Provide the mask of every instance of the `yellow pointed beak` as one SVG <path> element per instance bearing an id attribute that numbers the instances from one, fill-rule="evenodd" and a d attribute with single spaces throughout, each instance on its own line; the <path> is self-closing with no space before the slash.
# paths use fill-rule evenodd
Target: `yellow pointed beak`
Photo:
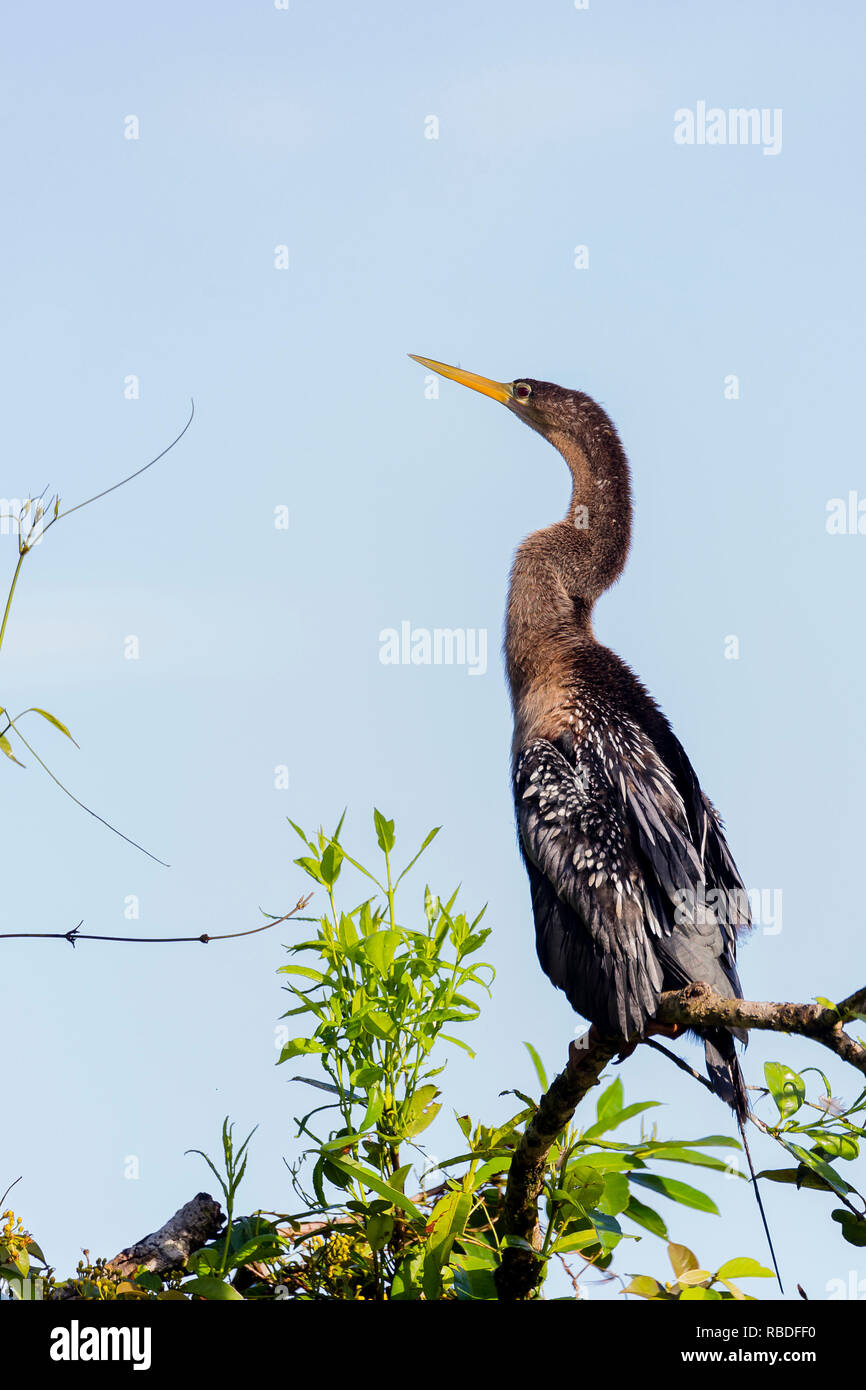
<path id="1" fill-rule="evenodd" d="M 464 370 L 413 354 L 408 354 L 415 361 L 435 372 L 483 394 L 501 403 L 506 403 L 513 398 L 513 384 L 497 382 Z"/>

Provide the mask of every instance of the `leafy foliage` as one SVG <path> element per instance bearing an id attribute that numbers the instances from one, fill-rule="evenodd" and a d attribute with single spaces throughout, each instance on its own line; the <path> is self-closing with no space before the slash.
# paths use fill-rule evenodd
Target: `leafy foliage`
<path id="1" fill-rule="evenodd" d="M 455 1156 L 431 1166 L 442 1179 L 430 1189 L 421 1135 L 439 1114 L 443 1044 L 471 1049 L 459 1032 L 479 1016 L 478 994 L 491 986 L 492 969 L 475 958 L 490 933 L 456 910 L 456 893 L 444 902 L 425 888 L 423 929 L 404 926 L 395 906 L 395 891 L 435 835 L 434 830 L 399 875 L 393 871 L 394 824 L 376 810 L 373 821 L 383 866 L 375 873 L 349 854 L 341 842 L 342 820 L 334 834 L 310 838 L 294 825 L 306 852 L 295 862 L 327 892 L 329 911 L 316 921 L 316 934 L 289 947 L 292 963 L 282 968 L 294 1004 L 284 1017 L 307 1017 L 310 1031 L 285 1043 L 280 1062 L 304 1056 L 317 1061 L 328 1079 L 297 1078 L 334 1098 L 298 1119 L 298 1130 L 313 1142 L 292 1173 L 305 1210 L 285 1218 L 296 1231 L 286 1284 L 295 1298 L 492 1299 L 503 1244 L 498 1219 L 510 1160 L 537 1103 L 518 1091 L 521 1108 L 501 1124 L 489 1125 L 456 1115 L 465 1146 Z M 670 1165 L 726 1171 L 729 1165 L 708 1150 L 739 1147 L 726 1135 L 694 1140 L 659 1139 L 654 1132 L 626 1141 L 615 1133 L 657 1103 L 626 1104 L 619 1078 L 600 1095 L 591 1124 L 565 1132 L 549 1154 L 544 1194 L 543 1260 L 579 1256 L 584 1268 L 607 1270 L 621 1241 L 668 1236 L 666 1219 L 643 1199 L 650 1193 L 671 1203 L 714 1214 L 717 1207 L 705 1192 L 670 1173 Z M 377 891 L 347 912 L 336 903 L 335 884 L 348 863 Z M 526 1044 L 541 1087 L 547 1087 L 543 1065 L 534 1047 Z M 413 1168 L 420 1170 L 421 1191 L 409 1195 L 406 1185 Z M 322 1131 L 322 1115 L 337 1111 L 336 1126 Z"/>
<path id="2" fill-rule="evenodd" d="M 688 1247 L 670 1242 L 667 1251 L 675 1278 L 663 1285 L 649 1276 L 636 1276 L 624 1291 L 628 1295 L 635 1295 L 650 1301 L 741 1301 L 750 1298 L 732 1281 L 744 1278 L 773 1278 L 773 1271 L 748 1258 L 737 1258 L 727 1261 L 714 1274 L 701 1268 L 696 1257 Z"/>
<path id="3" fill-rule="evenodd" d="M 856 1189 L 837 1165 L 846 1165 L 858 1157 L 866 1132 L 860 1120 L 866 1110 L 866 1087 L 847 1108 L 833 1097 L 828 1079 L 820 1069 L 808 1066 L 799 1074 L 783 1063 L 769 1062 L 765 1064 L 766 1093 L 775 1103 L 779 1119 L 765 1125 L 767 1131 L 795 1162 L 794 1166 L 766 1170 L 758 1176 L 774 1182 L 792 1184 L 795 1188 L 834 1194 L 844 1205 L 832 1211 L 832 1219 L 839 1224 L 843 1238 L 854 1246 L 866 1246 L 866 1196 Z M 820 1079 L 823 1087 L 809 1100 L 807 1077 L 810 1073 Z"/>
<path id="4" fill-rule="evenodd" d="M 407 923 L 399 888 L 437 832 L 433 830 L 402 870 L 395 869 L 395 823 L 375 810 L 374 827 L 381 863 L 374 873 L 350 854 L 341 840 L 342 820 L 332 835 L 295 830 L 304 847 L 296 863 L 323 890 L 327 909 L 317 918 L 294 918 L 305 934 L 287 945 L 289 961 L 279 969 L 291 1004 L 279 1064 L 303 1059 L 316 1073 L 292 1078 L 322 1098 L 295 1122 L 307 1146 L 290 1171 L 299 1210 L 235 1217 L 236 1194 L 244 1176 L 252 1131 L 236 1149 L 228 1118 L 222 1128 L 223 1168 L 198 1149 L 222 1188 L 228 1219 L 216 1238 L 166 1278 L 140 1269 L 133 1278 L 121 1278 L 102 1261 L 81 1262 L 74 1278 L 58 1285 L 33 1239 L 9 1213 L 0 1238 L 0 1277 L 20 1283 L 39 1266 L 48 1297 L 184 1300 L 297 1299 L 304 1301 L 495 1300 L 495 1275 L 506 1243 L 500 1220 L 507 1170 L 537 1101 L 518 1090 L 516 1113 L 493 1125 L 454 1113 L 461 1142 L 453 1157 L 434 1161 L 424 1147 L 432 1127 L 443 1124 L 441 1076 L 454 1046 L 474 1056 L 464 1034 L 477 1020 L 494 973 L 479 957 L 490 931 L 458 909 L 456 891 L 445 901 L 424 888 L 422 909 Z M 648 1118 L 657 1101 L 627 1102 L 620 1077 L 598 1093 L 593 1110 L 588 1097 L 546 1157 L 539 1250 L 545 1274 L 557 1261 L 569 1275 L 576 1298 L 587 1273 L 620 1280 L 624 1294 L 651 1301 L 748 1300 L 738 1281 L 772 1275 L 753 1258 L 733 1258 L 711 1272 L 668 1231 L 682 1209 L 717 1215 L 715 1201 L 695 1182 L 701 1169 L 741 1177 L 731 1137 L 663 1138 Z M 770 1062 L 765 1080 L 777 1114 L 766 1129 L 797 1163 L 763 1177 L 832 1193 L 844 1204 L 832 1213 L 846 1241 L 866 1245 L 863 1199 L 837 1169 L 859 1153 L 866 1093 L 846 1110 L 832 1096 L 822 1072 L 824 1092 L 809 1100 L 807 1074 Z M 627 1283 L 613 1265 L 647 1238 L 665 1242 L 672 1269 L 670 1281 L 635 1272 Z M 351 907 L 341 901 L 347 868 L 360 876 L 365 896 Z M 540 1089 L 548 1086 L 543 1060 L 529 1042 L 526 1046 Z"/>

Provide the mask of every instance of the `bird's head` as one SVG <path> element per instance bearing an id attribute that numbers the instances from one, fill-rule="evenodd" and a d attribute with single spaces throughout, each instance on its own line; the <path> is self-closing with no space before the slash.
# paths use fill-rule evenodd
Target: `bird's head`
<path id="1" fill-rule="evenodd" d="M 589 458 L 608 434 L 615 435 L 614 427 L 601 407 L 585 393 L 530 378 L 520 378 L 508 383 L 495 381 L 464 370 L 409 353 L 413 359 L 432 371 L 466 386 L 503 404 L 517 417 L 561 450 L 565 440 L 575 443 Z"/>
<path id="2" fill-rule="evenodd" d="M 625 562 L 629 543 L 631 515 L 629 464 L 615 427 L 603 408 L 586 393 L 530 378 L 519 378 L 506 384 L 433 360 L 410 354 L 420 365 L 494 399 L 551 443 L 564 458 L 572 475 L 572 497 L 565 520 L 581 532 L 579 573 L 574 583 L 583 595 L 593 599 L 618 577 Z"/>

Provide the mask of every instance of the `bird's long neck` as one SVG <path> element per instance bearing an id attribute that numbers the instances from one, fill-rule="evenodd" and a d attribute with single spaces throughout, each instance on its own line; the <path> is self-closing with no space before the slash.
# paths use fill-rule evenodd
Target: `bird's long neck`
<path id="1" fill-rule="evenodd" d="M 601 410 L 580 444 L 571 435 L 552 433 L 547 436 L 565 459 L 572 476 L 572 494 L 565 519 L 528 537 L 518 549 L 512 570 L 506 622 L 506 659 L 518 740 L 536 735 L 562 701 L 562 692 L 572 683 L 582 661 L 596 644 L 592 628 L 592 612 L 596 599 L 616 580 L 625 565 L 630 541 L 631 519 L 630 483 L 626 456 L 613 426 Z"/>
<path id="2" fill-rule="evenodd" d="M 579 442 L 567 433 L 553 433 L 549 440 L 565 459 L 572 477 L 572 493 L 565 522 L 570 524 L 577 539 L 572 561 L 563 577 L 572 597 L 583 600 L 591 609 L 596 600 L 620 575 L 627 559 L 631 533 L 631 494 L 628 462 L 615 428 L 599 408 L 594 429 L 587 431 L 585 441 Z"/>

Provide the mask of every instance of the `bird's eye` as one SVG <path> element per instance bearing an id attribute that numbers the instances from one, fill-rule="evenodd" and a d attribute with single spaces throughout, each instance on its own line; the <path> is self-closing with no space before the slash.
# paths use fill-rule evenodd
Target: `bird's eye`
<path id="1" fill-rule="evenodd" d="M 531 394 L 531 387 L 526 383 L 517 383 L 514 387 L 514 397 L 520 400 L 525 400 L 529 398 Z"/>

